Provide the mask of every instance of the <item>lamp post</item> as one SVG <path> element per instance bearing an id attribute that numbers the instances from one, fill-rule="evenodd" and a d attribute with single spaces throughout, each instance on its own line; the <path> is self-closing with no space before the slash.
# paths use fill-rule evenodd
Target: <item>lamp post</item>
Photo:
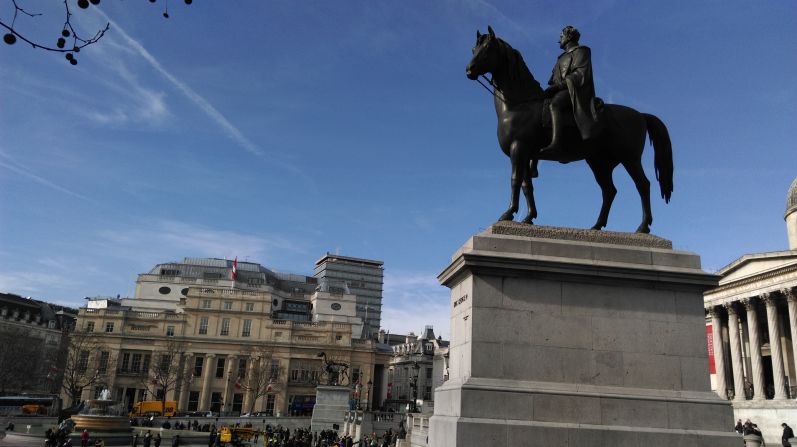
<path id="1" fill-rule="evenodd" d="M 412 405 L 413 413 L 417 412 L 417 394 L 418 386 L 419 372 L 420 366 L 416 360 L 413 364 L 414 375 L 412 384 L 413 392 L 413 400 Z"/>
<path id="2" fill-rule="evenodd" d="M 366 392 L 366 411 L 370 411 L 370 392 L 373 384 L 371 380 L 369 378 L 369 380 L 366 385 L 367 385 Z"/>

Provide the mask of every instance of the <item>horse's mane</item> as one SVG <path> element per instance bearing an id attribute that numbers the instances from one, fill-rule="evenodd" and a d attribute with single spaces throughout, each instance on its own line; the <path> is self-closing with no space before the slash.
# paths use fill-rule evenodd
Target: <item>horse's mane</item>
<path id="1" fill-rule="evenodd" d="M 507 62 L 507 74 L 509 82 L 517 82 L 521 83 L 520 87 L 527 89 L 536 96 L 542 96 L 543 91 L 540 85 L 528 68 L 520 52 L 512 47 L 509 43 L 498 37 L 499 47 L 503 56 Z"/>

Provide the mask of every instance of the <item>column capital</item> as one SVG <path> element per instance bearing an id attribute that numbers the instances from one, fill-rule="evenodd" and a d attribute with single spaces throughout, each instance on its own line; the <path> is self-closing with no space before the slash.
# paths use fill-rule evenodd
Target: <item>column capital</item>
<path id="1" fill-rule="evenodd" d="M 780 293 L 786 297 L 788 301 L 797 301 L 797 294 L 794 289 L 795 288 L 787 287 L 789 288 L 784 288 L 780 290 Z"/>
<path id="2" fill-rule="evenodd" d="M 737 309 L 735 305 L 735 302 L 728 302 L 730 303 L 725 303 L 722 305 L 727 311 L 729 315 L 738 315 Z"/>
<path id="3" fill-rule="evenodd" d="M 760 297 L 767 307 L 774 307 L 776 304 L 778 300 L 778 296 L 777 295 L 770 292 L 765 292 L 760 294 Z"/>
<path id="4" fill-rule="evenodd" d="M 217 355 L 218 354 L 210 353 L 205 355 L 207 356 L 205 357 L 210 358 L 215 358 Z"/>
<path id="5" fill-rule="evenodd" d="M 711 317 L 718 317 L 720 313 L 719 308 L 720 306 L 711 306 L 705 309 Z"/>
<path id="6" fill-rule="evenodd" d="M 755 297 L 747 297 L 740 300 L 740 301 L 747 311 L 748 310 L 754 310 L 755 302 Z"/>

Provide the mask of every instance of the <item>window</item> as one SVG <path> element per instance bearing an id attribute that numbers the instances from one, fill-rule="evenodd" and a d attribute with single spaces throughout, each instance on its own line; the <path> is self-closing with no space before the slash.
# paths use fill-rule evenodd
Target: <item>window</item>
<path id="1" fill-rule="evenodd" d="M 76 369 L 80 374 L 86 371 L 88 367 L 89 352 L 88 350 L 80 351 L 77 361 Z"/>
<path id="2" fill-rule="evenodd" d="M 143 359 L 141 372 L 147 373 L 149 371 L 150 365 L 150 361 L 151 355 L 147 354 L 143 356 Z"/>
<path id="3" fill-rule="evenodd" d="M 167 326 L 166 332 L 166 336 L 174 336 L 175 326 Z"/>
<path id="4" fill-rule="evenodd" d="M 122 372 L 127 372 L 129 369 L 130 358 L 130 354 L 128 353 L 123 353 L 122 356 L 122 360 L 120 368 L 121 373 Z"/>
<path id="5" fill-rule="evenodd" d="M 132 355 L 132 358 L 130 370 L 133 372 L 139 372 L 141 368 L 141 354 L 137 353 L 136 353 Z"/>
<path id="6" fill-rule="evenodd" d="M 168 375 L 171 369 L 172 357 L 168 354 L 163 354 L 160 356 L 159 369 L 163 375 Z"/>
<path id="7" fill-rule="evenodd" d="M 107 322 L 105 326 L 105 332 L 108 333 L 112 333 L 114 329 L 114 323 L 112 322 Z"/>
<path id="8" fill-rule="evenodd" d="M 210 411 L 216 412 L 220 412 L 221 411 L 221 407 L 222 393 L 220 392 L 212 392 L 211 395 L 211 404 Z"/>
<path id="9" fill-rule="evenodd" d="M 86 332 L 94 332 L 95 324 L 96 323 L 92 321 L 88 321 L 86 325 Z"/>
<path id="10" fill-rule="evenodd" d="M 229 335 L 230 323 L 230 319 L 228 318 L 224 318 L 221 325 L 220 334 L 221 336 L 225 336 Z"/>
<path id="11" fill-rule="evenodd" d="M 211 300 L 202 300 L 202 303 L 201 308 L 206 309 L 210 309 L 211 307 Z"/>
<path id="12" fill-rule="evenodd" d="M 160 294 L 165 295 L 169 294 L 171 291 L 172 290 L 168 287 L 164 286 L 162 288 L 161 286 L 158 290 Z"/>
<path id="13" fill-rule="evenodd" d="M 198 391 L 190 391 L 189 393 L 188 404 L 188 411 L 197 411 L 199 402 L 200 392 Z"/>
<path id="14" fill-rule="evenodd" d="M 426 386 L 424 394 L 424 400 L 431 400 L 432 392 L 432 387 L 430 386 Z"/>
<path id="15" fill-rule="evenodd" d="M 241 358 L 240 360 L 239 358 L 238 364 L 237 377 L 242 379 L 245 378 L 246 372 L 246 364 L 247 362 L 245 358 Z"/>
<path id="16" fill-rule="evenodd" d="M 335 337 L 336 341 L 341 341 L 342 339 L 342 335 L 336 335 Z"/>
<path id="17" fill-rule="evenodd" d="M 250 312 L 254 311 L 254 303 L 245 303 L 245 311 Z"/>
<path id="18" fill-rule="evenodd" d="M 178 276 L 179 274 L 179 270 L 175 269 L 161 269 L 161 275 L 164 276 Z"/>
<path id="19" fill-rule="evenodd" d="M 354 384 L 358 383 L 358 382 L 360 379 L 360 368 L 353 368 L 352 371 L 352 376 L 351 374 L 352 380 L 350 381 Z"/>
<path id="20" fill-rule="evenodd" d="M 195 361 L 194 370 L 194 377 L 201 377 L 202 375 L 204 361 L 204 357 L 198 356 L 200 357 L 196 357 Z"/>
<path id="21" fill-rule="evenodd" d="M 306 383 L 310 384 L 317 383 L 319 372 L 321 369 L 321 364 L 320 360 L 298 359 L 291 359 L 290 364 L 289 382 L 294 383 Z"/>
<path id="22" fill-rule="evenodd" d="M 431 379 L 432 378 L 433 370 L 432 368 L 426 368 L 426 377 L 427 379 Z"/>
<path id="23" fill-rule="evenodd" d="M 223 304 L 223 309 L 226 310 L 232 310 L 232 302 L 230 301 L 225 301 Z"/>
<path id="24" fill-rule="evenodd" d="M 274 412 L 275 402 L 275 395 L 273 394 L 268 394 L 267 397 L 266 402 L 266 406 L 265 411 L 268 416 L 273 416 Z"/>
<path id="25" fill-rule="evenodd" d="M 244 321 L 243 319 L 242 337 L 248 337 L 250 336 L 251 326 L 251 320 L 247 319 L 245 319 Z"/>
<path id="26" fill-rule="evenodd" d="M 232 409 L 233 413 L 239 413 L 242 411 L 243 405 L 243 394 L 241 393 L 235 393 L 234 395 L 233 393 Z"/>
<path id="27" fill-rule="evenodd" d="M 202 317 L 200 318 L 199 329 L 199 334 L 202 335 L 206 335 L 208 332 L 208 317 Z"/>
<path id="28" fill-rule="evenodd" d="M 223 378 L 224 374 L 225 358 L 222 357 L 217 359 L 216 372 L 215 376 L 217 377 L 215 378 Z"/>
<path id="29" fill-rule="evenodd" d="M 102 374 L 106 374 L 109 362 L 110 354 L 108 351 L 102 351 L 101 353 L 100 351 L 100 356 L 98 364 L 98 372 Z"/>
<path id="30" fill-rule="evenodd" d="M 279 378 L 280 366 L 279 360 L 272 360 L 271 364 L 270 373 L 270 377 L 271 379 L 275 379 Z"/>

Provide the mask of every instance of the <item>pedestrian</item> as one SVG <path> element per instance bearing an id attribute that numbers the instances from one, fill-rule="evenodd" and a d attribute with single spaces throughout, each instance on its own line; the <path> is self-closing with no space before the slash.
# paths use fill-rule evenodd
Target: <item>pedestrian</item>
<path id="1" fill-rule="evenodd" d="M 783 430 L 782 437 L 782 443 L 783 447 L 790 447 L 791 445 L 789 441 L 790 439 L 794 437 L 794 433 L 791 427 L 789 426 L 784 422 L 785 423 L 782 423 Z"/>
<path id="2" fill-rule="evenodd" d="M 154 447 L 160 447 L 162 440 L 160 433 L 158 433 L 155 435 L 154 442 Z"/>
<path id="3" fill-rule="evenodd" d="M 742 434 L 743 432 L 743 426 L 741 418 L 740 420 L 739 418 L 734 428 L 737 434 Z"/>
<path id="4" fill-rule="evenodd" d="M 147 430 L 149 431 L 145 434 L 143 442 L 143 447 L 150 447 L 152 438 L 151 431 Z"/>
<path id="5" fill-rule="evenodd" d="M 179 447 L 180 442 L 180 438 L 179 435 L 175 435 L 173 438 L 172 443 L 172 447 Z"/>
<path id="6" fill-rule="evenodd" d="M 137 432 L 136 434 L 134 434 L 132 442 L 132 447 L 138 447 L 139 436 Z"/>
<path id="7" fill-rule="evenodd" d="M 81 447 L 88 447 L 89 435 L 87 429 L 84 429 L 80 435 Z"/>

